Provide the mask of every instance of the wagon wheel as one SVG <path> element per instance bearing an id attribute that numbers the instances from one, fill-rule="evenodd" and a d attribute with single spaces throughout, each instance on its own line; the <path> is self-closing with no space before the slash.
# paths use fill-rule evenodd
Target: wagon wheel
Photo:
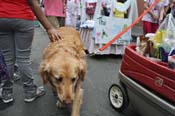
<path id="1" fill-rule="evenodd" d="M 116 84 L 114 84 L 109 88 L 108 95 L 110 103 L 114 109 L 120 112 L 121 112 L 126 109 L 129 103 L 128 97 L 126 92 L 125 88 Z"/>

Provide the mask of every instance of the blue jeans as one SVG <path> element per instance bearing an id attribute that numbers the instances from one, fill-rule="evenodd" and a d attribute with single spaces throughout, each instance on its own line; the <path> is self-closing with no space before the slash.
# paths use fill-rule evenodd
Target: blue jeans
<path id="1" fill-rule="evenodd" d="M 34 34 L 34 21 L 21 19 L 16 19 L 0 18 L 0 50 L 2 50 L 8 69 L 9 70 L 11 79 L 12 79 L 13 74 L 14 70 L 14 66 L 15 62 L 16 61 L 19 67 L 19 69 L 22 81 L 23 81 L 24 89 L 25 94 L 31 94 L 35 93 L 36 89 L 36 87 L 33 82 L 33 78 L 32 73 L 31 63 L 30 59 L 32 42 Z M 13 85 L 11 84 L 7 84 L 3 86 L 7 86 L 8 87 Z M 10 81 L 12 81 L 11 80 L 7 80 Z"/>

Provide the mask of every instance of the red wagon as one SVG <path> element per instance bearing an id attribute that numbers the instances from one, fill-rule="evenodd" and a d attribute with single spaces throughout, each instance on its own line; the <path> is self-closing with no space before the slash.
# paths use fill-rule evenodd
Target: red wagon
<path id="1" fill-rule="evenodd" d="M 149 116 L 153 115 L 158 116 L 175 116 L 175 70 L 169 69 L 167 63 L 153 61 L 143 56 L 138 54 L 135 49 L 136 48 L 135 44 L 131 44 L 125 48 L 125 52 L 123 56 L 122 62 L 119 73 L 120 84 L 114 84 L 110 87 L 109 92 L 109 99 L 112 106 L 118 111 L 123 111 L 128 105 L 129 101 L 131 102 L 130 103 L 134 104 L 135 109 L 138 109 L 138 112 L 143 116 Z"/>

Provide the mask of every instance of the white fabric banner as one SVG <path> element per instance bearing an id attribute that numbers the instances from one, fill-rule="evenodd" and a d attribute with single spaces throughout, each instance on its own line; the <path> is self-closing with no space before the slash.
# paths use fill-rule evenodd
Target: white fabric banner
<path id="1" fill-rule="evenodd" d="M 111 18 L 104 16 L 100 16 L 102 17 L 98 17 L 95 22 L 95 43 L 106 43 L 112 39 L 120 32 L 126 28 L 131 22 L 131 20 L 129 19 L 113 18 L 111 16 Z M 114 43 L 112 44 L 128 44 L 130 42 L 131 38 L 131 30 L 127 32 L 123 35 Z"/>

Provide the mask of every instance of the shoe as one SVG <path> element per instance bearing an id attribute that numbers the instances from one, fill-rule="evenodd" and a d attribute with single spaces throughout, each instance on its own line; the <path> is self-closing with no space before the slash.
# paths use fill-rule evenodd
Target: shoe
<path id="1" fill-rule="evenodd" d="M 2 90 L 2 91 L 1 95 L 2 93 L 1 98 L 4 103 L 9 103 L 14 101 L 13 94 L 12 95 L 12 90 Z"/>
<path id="2" fill-rule="evenodd" d="M 24 100 L 25 102 L 29 103 L 33 101 L 37 98 L 42 96 L 45 95 L 45 91 L 43 86 L 39 87 L 37 87 L 36 92 L 36 94 L 32 96 L 26 96 Z"/>

